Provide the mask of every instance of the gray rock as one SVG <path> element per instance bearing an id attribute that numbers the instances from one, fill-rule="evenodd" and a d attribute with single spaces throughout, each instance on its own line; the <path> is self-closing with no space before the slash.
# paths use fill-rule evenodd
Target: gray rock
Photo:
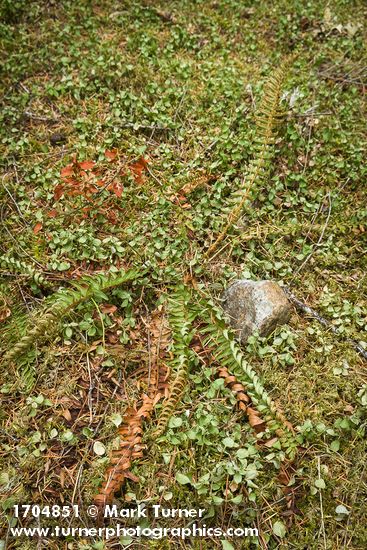
<path id="1" fill-rule="evenodd" d="M 242 344 L 246 343 L 250 335 L 257 331 L 262 336 L 267 336 L 279 325 L 287 323 L 289 321 L 291 313 L 291 306 L 284 292 L 278 284 L 272 281 L 262 280 L 264 281 L 239 280 L 229 286 L 224 295 L 224 301 L 223 308 L 229 318 L 232 327 L 238 335 L 238 339 Z"/>
<path id="2" fill-rule="evenodd" d="M 55 146 L 65 144 L 67 140 L 67 138 L 65 134 L 60 132 L 56 132 L 51 135 L 49 139 L 52 146 Z"/>

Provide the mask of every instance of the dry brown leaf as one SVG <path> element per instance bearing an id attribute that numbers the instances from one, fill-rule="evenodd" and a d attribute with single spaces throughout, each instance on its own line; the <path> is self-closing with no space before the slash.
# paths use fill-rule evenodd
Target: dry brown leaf
<path id="1" fill-rule="evenodd" d="M 72 422 L 72 417 L 70 411 L 68 409 L 64 409 L 61 414 L 62 414 L 62 415 L 66 420 L 70 422 L 71 420 Z"/>

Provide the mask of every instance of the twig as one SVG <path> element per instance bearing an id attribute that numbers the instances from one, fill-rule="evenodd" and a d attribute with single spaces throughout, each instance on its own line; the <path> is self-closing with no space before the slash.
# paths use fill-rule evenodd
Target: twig
<path id="1" fill-rule="evenodd" d="M 367 82 L 364 82 L 360 80 L 350 79 L 348 79 L 344 77 L 340 77 L 328 75 L 326 78 L 330 80 L 331 80 L 342 83 L 349 83 L 363 88 L 367 87 Z"/>
<path id="2" fill-rule="evenodd" d="M 305 160 L 302 173 L 304 173 L 305 172 L 309 161 L 310 147 L 311 138 L 315 113 L 314 115 L 314 110 L 312 107 L 312 110 L 310 114 L 311 122 L 309 125 L 308 138 L 305 157 Z M 315 90 L 313 94 L 312 104 L 315 105 L 315 92 L 316 94 Z"/>
<path id="3" fill-rule="evenodd" d="M 163 187 L 163 185 L 162 183 L 153 172 L 149 167 L 147 164 L 146 169 L 147 171 L 152 178 L 158 183 L 160 187 Z"/>
<path id="4" fill-rule="evenodd" d="M 327 116 L 335 114 L 331 111 L 327 111 L 321 112 L 323 111 L 318 112 L 311 110 L 313 111 L 307 112 L 307 111 L 303 113 L 292 113 L 292 115 L 291 116 L 299 118 L 310 118 L 316 116 Z"/>
<path id="5" fill-rule="evenodd" d="M 313 309 L 305 304 L 301 301 L 286 287 L 283 289 L 291 303 L 298 309 L 304 313 L 315 319 L 322 325 L 329 330 L 341 340 L 345 341 L 354 348 L 356 352 L 360 354 L 367 361 L 367 351 L 360 343 L 353 339 L 348 337 L 344 337 L 343 335 L 338 332 L 337 328 L 334 327 L 330 321 L 324 318 L 320 315 Z"/>
<path id="6" fill-rule="evenodd" d="M 90 366 L 89 354 L 87 351 L 86 356 L 86 360 L 88 371 L 89 380 L 88 399 L 88 409 L 89 407 L 90 418 L 89 425 L 92 425 L 93 419 L 93 397 L 92 393 L 95 386 L 93 383 L 92 378 Z"/>
<path id="7" fill-rule="evenodd" d="M 23 114 L 24 117 L 29 119 L 32 120 L 41 122 L 50 123 L 54 124 L 58 122 L 58 119 L 56 118 L 45 117 L 38 115 L 26 110 Z"/>
<path id="8" fill-rule="evenodd" d="M 29 94 L 31 94 L 30 90 L 21 82 L 18 82 L 17 84 L 21 89 L 22 87 L 23 91 Z"/>
<path id="9" fill-rule="evenodd" d="M 320 246 L 330 219 L 331 212 L 332 206 L 331 195 L 330 191 L 327 195 L 329 202 L 329 206 L 327 218 L 319 238 L 316 244 L 310 253 L 304 261 L 298 268 L 294 273 L 294 275 L 298 274 L 300 272 L 310 259 L 314 253 L 316 247 Z"/>

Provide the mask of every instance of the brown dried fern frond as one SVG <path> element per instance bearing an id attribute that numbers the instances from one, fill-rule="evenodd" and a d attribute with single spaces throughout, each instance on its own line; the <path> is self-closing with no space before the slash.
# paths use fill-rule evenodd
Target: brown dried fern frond
<path id="1" fill-rule="evenodd" d="M 168 397 L 168 382 L 169 370 L 165 363 L 165 357 L 170 338 L 170 331 L 167 325 L 163 308 L 152 313 L 148 324 L 150 348 L 150 361 L 149 368 L 137 369 L 140 375 L 138 383 L 147 387 L 147 392 L 142 395 L 139 406 L 137 403 L 132 407 L 126 410 L 119 432 L 120 440 L 119 449 L 111 452 L 110 466 L 106 472 L 104 481 L 98 494 L 94 499 L 95 504 L 101 508 L 112 501 L 115 495 L 122 487 L 127 479 L 137 482 L 138 478 L 130 471 L 133 461 L 143 456 L 143 451 L 145 447 L 142 442 L 143 434 L 143 424 L 145 420 L 149 419 L 156 404 L 163 396 Z"/>
<path id="2" fill-rule="evenodd" d="M 137 482 L 138 478 L 129 471 L 133 460 L 142 457 L 144 446 L 142 445 L 143 429 L 143 421 L 150 417 L 152 411 L 156 403 L 160 398 L 159 394 L 154 399 L 144 394 L 142 398 L 142 405 L 138 408 L 133 407 L 128 409 L 123 418 L 123 423 L 119 429 L 120 441 L 120 449 L 112 451 L 110 462 L 111 464 L 105 475 L 105 479 L 99 493 L 95 496 L 94 501 L 97 506 L 101 508 L 112 501 L 115 493 L 119 491 L 126 480 L 127 479 Z"/>
<path id="3" fill-rule="evenodd" d="M 258 433 L 263 431 L 266 427 L 266 423 L 257 410 L 252 405 L 250 397 L 247 395 L 245 387 L 238 380 L 235 376 L 231 374 L 226 367 L 219 367 L 217 371 L 218 376 L 224 379 L 225 386 L 226 386 L 235 394 L 238 404 L 239 409 L 247 416 L 250 426 Z"/>

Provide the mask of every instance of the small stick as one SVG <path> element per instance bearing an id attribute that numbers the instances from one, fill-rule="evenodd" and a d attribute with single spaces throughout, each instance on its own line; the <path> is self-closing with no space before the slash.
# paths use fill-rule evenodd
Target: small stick
<path id="1" fill-rule="evenodd" d="M 295 271 L 295 275 L 299 273 L 307 263 L 310 259 L 315 251 L 315 248 L 321 245 L 325 232 L 329 222 L 332 208 L 332 203 L 330 191 L 327 195 L 329 203 L 329 207 L 326 221 L 323 228 L 319 238 L 316 244 L 313 248 L 309 255 L 306 258 L 299 268 Z"/>

